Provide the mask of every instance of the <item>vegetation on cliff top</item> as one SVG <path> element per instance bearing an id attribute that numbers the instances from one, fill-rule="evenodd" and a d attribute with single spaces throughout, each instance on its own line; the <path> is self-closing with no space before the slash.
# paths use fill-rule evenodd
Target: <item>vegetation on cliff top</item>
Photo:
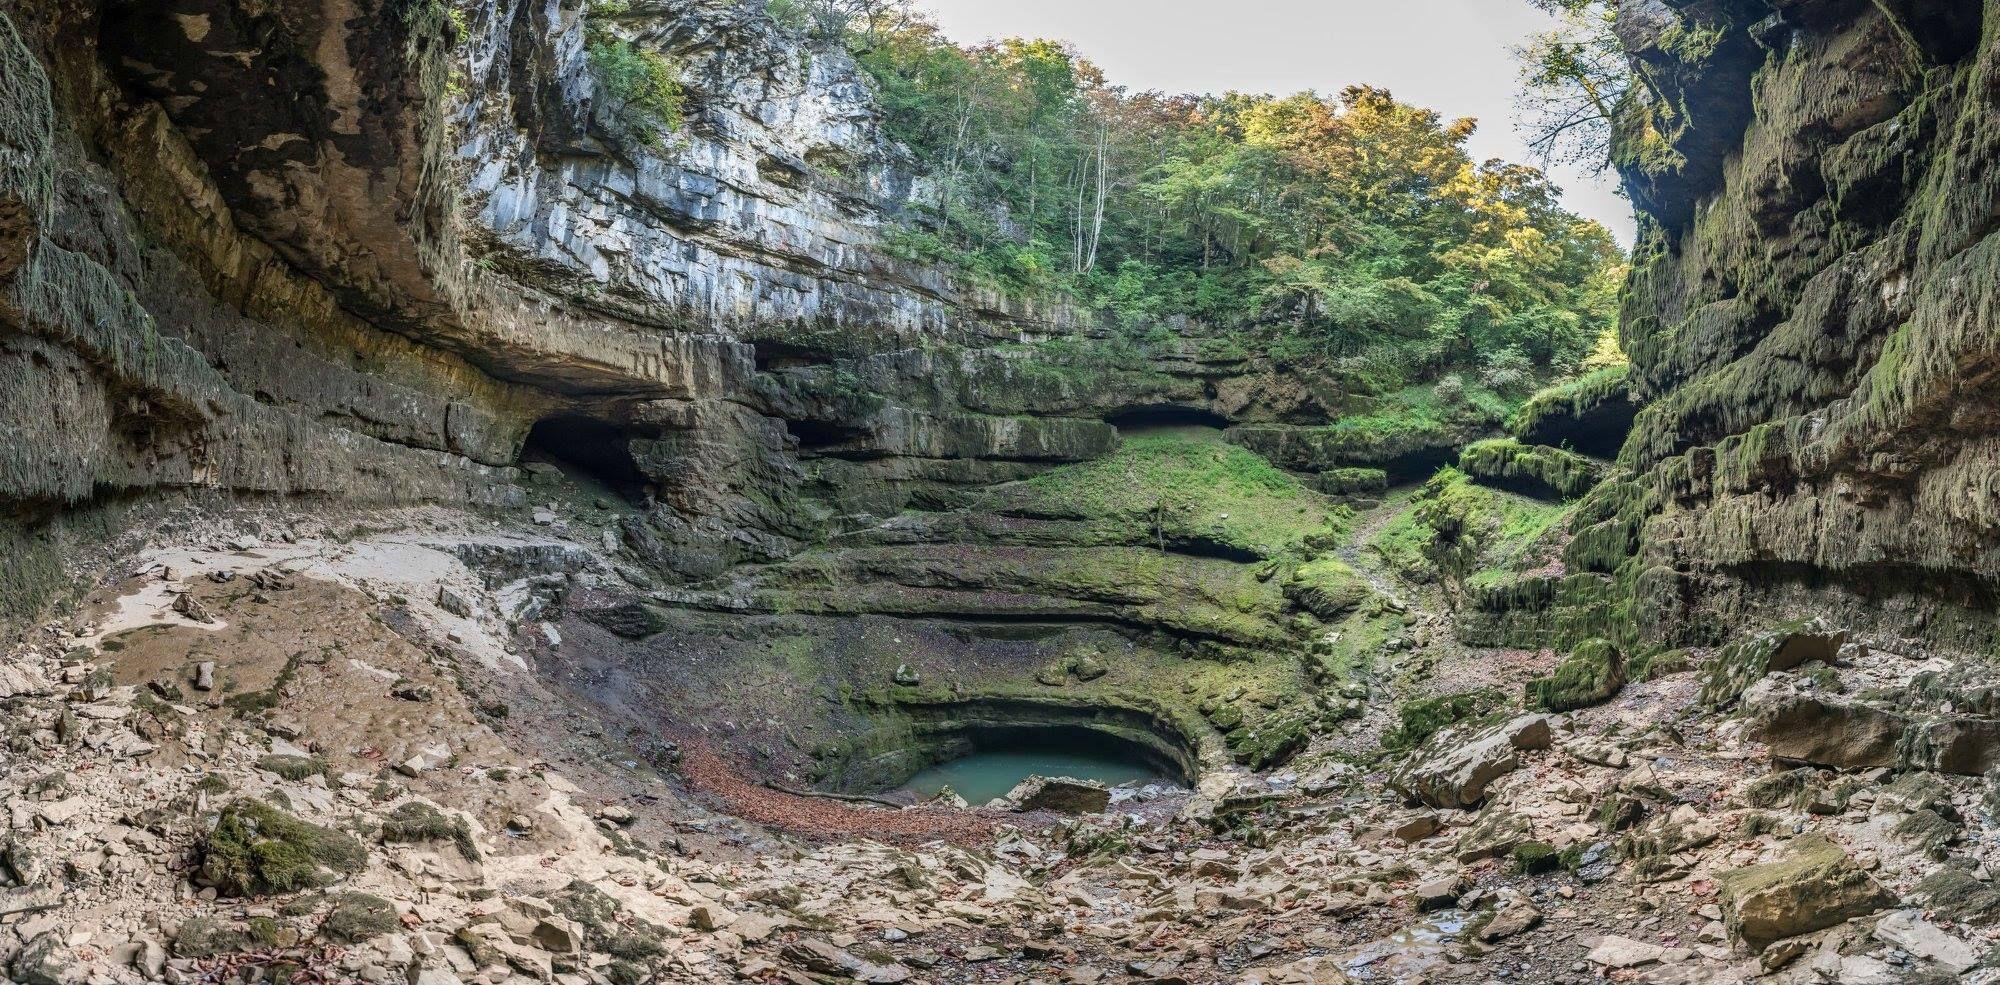
<path id="1" fill-rule="evenodd" d="M 1391 390 L 1455 367 L 1511 360 L 1567 369 L 1583 357 L 1610 322 L 1620 256 L 1607 231 L 1558 207 L 1555 188 L 1534 168 L 1472 161 L 1464 147 L 1476 124 L 1398 102 L 1386 90 L 1354 85 L 1336 96 L 1176 95 L 1126 92 L 1066 44 L 1013 38 L 974 47 L 958 46 L 922 17 L 888 17 L 817 2 L 780 4 L 777 11 L 824 37 L 833 23 L 877 82 L 888 132 L 914 152 L 940 188 L 931 221 L 895 234 L 891 246 L 912 259 L 949 264 L 1005 290 L 1042 295 L 1068 294 L 1134 328 L 1184 315 L 1255 336 L 1257 348 L 1282 361 L 1364 361 L 1384 367 Z M 832 19 L 802 15 L 828 7 Z"/>

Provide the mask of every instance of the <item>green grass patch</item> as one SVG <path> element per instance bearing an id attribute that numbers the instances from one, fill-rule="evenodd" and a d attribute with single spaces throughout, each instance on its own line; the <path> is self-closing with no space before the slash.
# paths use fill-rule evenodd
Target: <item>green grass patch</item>
<path id="1" fill-rule="evenodd" d="M 1350 514 L 1252 451 L 1229 444 L 1178 435 L 1147 435 L 1127 440 L 1108 458 L 1053 470 L 1001 491 L 1000 509 L 1020 515 L 1083 520 L 1106 525 L 1132 543 L 1176 547 L 1205 543 L 1265 559 L 1300 554 L 1308 537 L 1334 537 L 1344 530 Z"/>

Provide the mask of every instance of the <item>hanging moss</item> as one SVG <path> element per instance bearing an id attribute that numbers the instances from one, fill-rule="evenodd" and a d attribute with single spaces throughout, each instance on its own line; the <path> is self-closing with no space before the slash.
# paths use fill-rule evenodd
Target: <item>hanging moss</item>
<path id="1" fill-rule="evenodd" d="M 1513 439 L 1503 438 L 1475 442 L 1461 451 L 1459 469 L 1486 484 L 1545 498 L 1571 499 L 1580 496 L 1598 483 L 1604 475 L 1604 466 L 1582 455 L 1556 448 L 1523 444 Z"/>

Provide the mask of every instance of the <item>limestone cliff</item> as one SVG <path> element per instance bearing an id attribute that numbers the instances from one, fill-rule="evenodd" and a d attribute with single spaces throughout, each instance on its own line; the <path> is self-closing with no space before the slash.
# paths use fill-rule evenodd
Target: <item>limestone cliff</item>
<path id="1" fill-rule="evenodd" d="M 1991 167 L 2000 135 L 1987 94 L 1997 62 L 1988 7 L 1954 2 L 1624 3 L 1618 29 L 1644 78 L 1617 135 L 1626 186 L 1649 220 L 1628 290 L 1623 333 L 1633 360 L 1632 387 L 1646 405 L 1621 459 L 1657 501 L 1640 550 L 1648 613 L 1667 633 L 1695 642 L 1758 613 L 1803 603 L 1861 622 L 1983 649 L 1991 644 L 1985 613 L 1996 563 L 1992 370 L 1996 363 L 1989 285 L 1995 282 Z"/>

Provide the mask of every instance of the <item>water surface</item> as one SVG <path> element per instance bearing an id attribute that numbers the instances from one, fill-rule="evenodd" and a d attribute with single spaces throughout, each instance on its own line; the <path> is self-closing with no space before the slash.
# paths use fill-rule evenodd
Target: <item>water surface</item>
<path id="1" fill-rule="evenodd" d="M 1159 771 L 1139 761 L 1111 756 L 1034 750 L 982 752 L 931 767 L 915 775 L 902 789 L 926 800 L 948 785 L 972 806 L 981 806 L 992 799 L 1005 796 L 1015 785 L 1032 775 L 1094 780 L 1110 785 L 1164 779 Z"/>

